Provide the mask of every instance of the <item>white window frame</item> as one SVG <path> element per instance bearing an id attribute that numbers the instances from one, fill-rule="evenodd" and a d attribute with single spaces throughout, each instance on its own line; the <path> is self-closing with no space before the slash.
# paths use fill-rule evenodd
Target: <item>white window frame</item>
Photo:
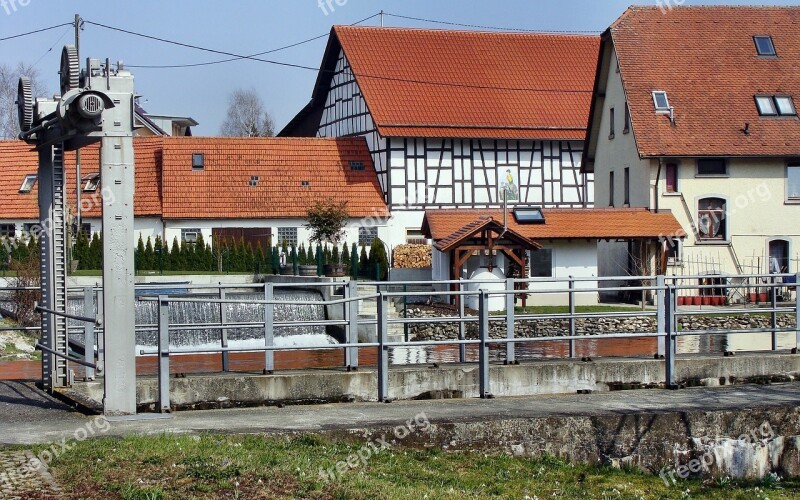
<path id="1" fill-rule="evenodd" d="M 786 201 L 794 203 L 800 203 L 800 161 L 797 162 L 789 163 L 786 168 Z M 796 178 L 796 192 L 792 192 L 791 187 L 791 175 L 794 171 Z"/>
<path id="2" fill-rule="evenodd" d="M 277 246 L 282 247 L 284 241 L 286 241 L 288 247 L 291 248 L 293 244 L 297 247 L 299 239 L 299 234 L 298 227 L 277 227 Z"/>
<path id="3" fill-rule="evenodd" d="M 669 101 L 668 95 L 666 91 L 657 90 L 652 92 L 652 96 L 656 113 L 670 113 L 671 107 Z M 659 106 L 658 99 L 659 95 L 663 95 L 664 100 L 667 106 Z"/>
<path id="4" fill-rule="evenodd" d="M 763 57 L 776 57 L 777 53 L 775 45 L 771 35 L 754 35 L 753 40 L 756 48 L 756 52 L 758 56 Z M 771 49 L 771 53 L 763 52 L 759 44 L 759 40 L 767 40 Z"/>
<path id="5" fill-rule="evenodd" d="M 19 193 L 28 193 L 32 192 L 33 188 L 34 188 L 38 178 L 37 174 L 27 174 L 24 179 L 19 189 Z"/>
<path id="6" fill-rule="evenodd" d="M 198 241 L 198 237 L 202 235 L 202 230 L 194 228 L 187 228 L 185 229 L 181 229 L 181 241 L 186 243 L 188 245 L 193 245 Z"/>
<path id="7" fill-rule="evenodd" d="M 95 175 L 84 177 L 84 181 L 83 192 L 96 192 L 99 186 L 100 182 L 100 174 Z"/>

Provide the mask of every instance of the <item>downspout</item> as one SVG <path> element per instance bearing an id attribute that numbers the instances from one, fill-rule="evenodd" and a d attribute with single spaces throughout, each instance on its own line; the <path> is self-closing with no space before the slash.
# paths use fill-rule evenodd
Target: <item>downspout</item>
<path id="1" fill-rule="evenodd" d="M 659 161 L 656 180 L 654 188 L 654 209 L 656 213 L 659 213 L 659 195 L 660 195 L 658 186 L 660 182 L 660 177 L 663 165 L 663 157 L 659 157 Z"/>

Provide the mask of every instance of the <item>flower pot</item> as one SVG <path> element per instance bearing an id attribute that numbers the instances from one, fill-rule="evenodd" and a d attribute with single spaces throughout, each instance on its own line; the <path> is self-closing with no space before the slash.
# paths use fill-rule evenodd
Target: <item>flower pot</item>
<path id="1" fill-rule="evenodd" d="M 289 276 L 290 276 L 294 275 L 293 268 L 292 266 L 284 266 L 280 268 L 280 275 Z"/>
<path id="2" fill-rule="evenodd" d="M 344 264 L 326 264 L 323 268 L 325 272 L 325 276 L 332 278 L 340 278 L 344 276 Z"/>
<path id="3" fill-rule="evenodd" d="M 749 302 L 754 303 L 758 300 L 758 294 L 753 292 L 751 292 L 748 297 L 749 301 Z"/>
<path id="4" fill-rule="evenodd" d="M 687 301 L 689 298 L 690 297 L 683 296 L 679 296 L 678 299 L 678 305 L 681 306 L 687 305 Z"/>
<path id="5" fill-rule="evenodd" d="M 702 303 L 702 297 L 698 296 L 693 296 L 691 297 L 692 305 L 697 306 L 701 305 Z"/>
<path id="6" fill-rule="evenodd" d="M 769 301 L 769 294 L 765 293 L 759 293 L 759 301 L 763 303 L 765 303 Z"/>
<path id="7" fill-rule="evenodd" d="M 711 305 L 716 306 L 720 306 L 724 305 L 724 297 L 722 296 L 712 296 L 711 299 Z"/>
<path id="8" fill-rule="evenodd" d="M 706 306 L 711 305 L 711 296 L 702 296 L 702 305 Z"/>
<path id="9" fill-rule="evenodd" d="M 299 276 L 310 277 L 317 277 L 317 265 L 299 265 L 298 268 Z"/>

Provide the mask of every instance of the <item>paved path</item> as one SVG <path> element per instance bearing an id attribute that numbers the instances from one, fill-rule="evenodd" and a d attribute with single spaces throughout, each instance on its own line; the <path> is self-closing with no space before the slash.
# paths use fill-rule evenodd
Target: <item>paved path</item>
<path id="1" fill-rule="evenodd" d="M 24 445 L 50 443 L 73 439 L 88 429 L 95 435 L 110 435 L 211 432 L 234 433 L 249 433 L 328 430 L 398 425 L 424 411 L 431 423 L 468 422 L 495 419 L 533 418 L 555 416 L 584 416 L 726 410 L 772 407 L 800 407 L 800 382 L 775 385 L 685 389 L 679 391 L 645 390 L 577 395 L 540 396 L 483 400 L 475 399 L 424 401 L 400 401 L 389 404 L 373 403 L 340 404 L 181 412 L 163 418 L 158 415 L 143 415 L 134 420 L 114 419 L 107 423 L 94 417 L 79 415 L 44 395 L 24 410 L 16 410 L 0 405 L 0 445 Z"/>

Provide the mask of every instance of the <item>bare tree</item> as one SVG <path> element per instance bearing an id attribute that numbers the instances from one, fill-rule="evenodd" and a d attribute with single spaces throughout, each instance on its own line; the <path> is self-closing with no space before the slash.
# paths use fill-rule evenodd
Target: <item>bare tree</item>
<path id="1" fill-rule="evenodd" d="M 229 137 L 271 137 L 275 135 L 273 118 L 265 109 L 262 101 L 255 89 L 250 89 L 236 89 L 229 97 L 229 105 L 226 118 L 221 129 L 221 135 Z"/>
<path id="2" fill-rule="evenodd" d="M 20 62 L 15 68 L 4 64 L 0 65 L 0 139 L 9 139 L 16 138 L 20 132 L 17 107 L 16 103 L 18 91 L 19 76 L 28 76 L 32 82 L 32 93 L 34 98 L 46 95 L 46 89 L 42 83 L 39 73 L 33 66 Z"/>

